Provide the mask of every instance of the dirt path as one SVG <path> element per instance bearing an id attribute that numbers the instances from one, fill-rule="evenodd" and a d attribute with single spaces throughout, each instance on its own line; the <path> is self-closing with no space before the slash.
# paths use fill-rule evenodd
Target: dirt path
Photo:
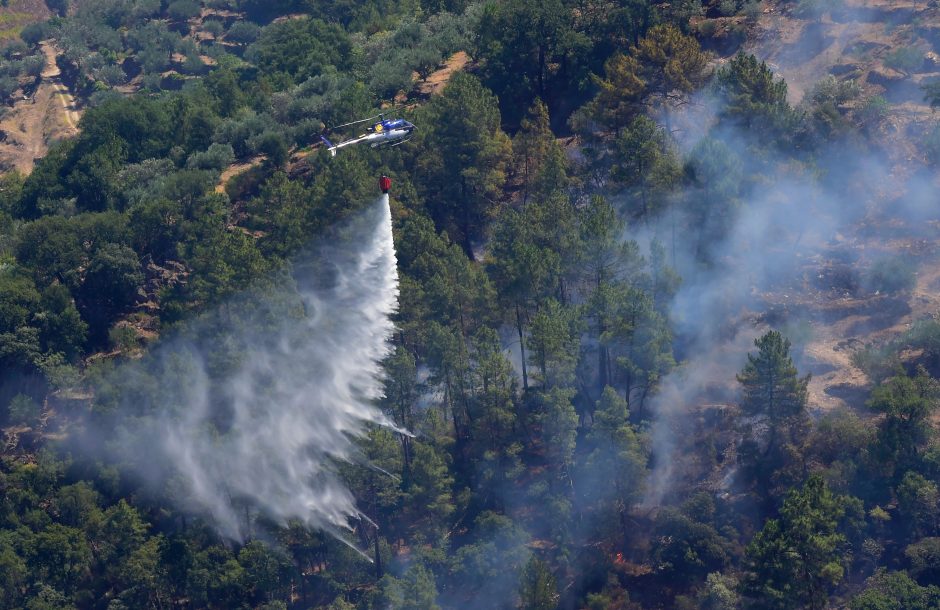
<path id="1" fill-rule="evenodd" d="M 31 97 L 19 100 L 0 120 L 0 127 L 5 137 L 0 144 L 0 170 L 16 169 L 24 173 L 30 173 L 36 160 L 44 156 L 53 141 L 77 135 L 80 116 L 75 99 L 61 80 L 61 73 L 55 61 L 58 51 L 51 42 L 46 41 L 40 44 L 47 63 L 41 75 L 41 82 Z"/>
<path id="2" fill-rule="evenodd" d="M 46 59 L 46 66 L 41 75 L 52 87 L 56 96 L 60 102 L 64 112 L 64 117 L 68 125 L 77 132 L 77 126 L 80 119 L 80 114 L 77 110 L 77 104 L 75 99 L 61 80 L 61 71 L 57 64 L 58 51 L 50 41 L 45 41 L 40 44 Z"/>
<path id="3" fill-rule="evenodd" d="M 463 70 L 469 61 L 469 57 L 463 50 L 456 53 L 446 60 L 443 66 L 428 76 L 427 80 L 420 82 L 418 88 L 419 92 L 424 95 L 440 94 L 453 74 L 458 71 Z M 417 73 L 415 73 L 415 79 L 417 79 Z"/>
<path id="4" fill-rule="evenodd" d="M 239 175 L 251 169 L 260 165 L 267 157 L 260 155 L 250 159 L 246 162 L 236 163 L 227 168 L 221 173 L 219 181 L 215 188 L 215 193 L 226 193 L 226 187 L 230 181 Z"/>

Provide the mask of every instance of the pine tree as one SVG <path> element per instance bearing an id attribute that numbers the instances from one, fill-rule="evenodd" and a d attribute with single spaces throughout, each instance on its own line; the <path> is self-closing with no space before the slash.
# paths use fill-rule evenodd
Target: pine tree
<path id="1" fill-rule="evenodd" d="M 787 433 L 792 425 L 800 421 L 805 415 L 809 374 L 801 378 L 789 354 L 790 341 L 777 331 L 770 331 L 754 341 L 758 351 L 757 355 L 749 354 L 747 363 L 737 379 L 743 386 L 742 410 L 745 414 L 766 419 L 770 435 L 764 455 L 774 450 L 781 432 Z"/>
<path id="2" fill-rule="evenodd" d="M 839 530 L 839 525 L 845 513 L 844 498 L 834 495 L 820 475 L 811 476 L 802 488 L 790 490 L 785 500 L 778 519 L 770 519 L 747 547 L 742 593 L 750 599 L 749 607 L 765 610 L 793 610 L 803 608 L 818 610 L 826 607 L 830 589 L 841 581 L 844 575 L 843 552 L 846 538 Z"/>

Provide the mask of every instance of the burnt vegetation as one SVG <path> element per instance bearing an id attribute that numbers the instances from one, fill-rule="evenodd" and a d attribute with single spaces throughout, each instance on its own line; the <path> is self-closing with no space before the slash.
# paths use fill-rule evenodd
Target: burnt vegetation
<path id="1" fill-rule="evenodd" d="M 6 172 L 0 186 L 0 608 L 230 608 L 428 609 L 447 608 L 710 609 L 940 609 L 940 437 L 935 425 L 940 395 L 940 340 L 935 211 L 924 203 L 940 153 L 940 130 L 928 107 L 940 106 L 938 10 L 903 17 L 841 2 L 545 1 L 65 0 L 47 3 L 53 17 L 26 26 L 0 56 L 0 98 L 11 105 L 42 78 L 45 44 L 54 44 L 62 81 L 82 102 L 78 136 L 56 142 L 30 173 Z M 125 429 L 147 414 L 120 396 L 163 391 L 143 365 L 127 380 L 112 374 L 121 362 L 140 359 L 207 310 L 226 308 L 228 325 L 266 323 L 243 295 L 290 266 L 291 256 L 374 198 L 377 175 L 393 176 L 393 215 L 402 294 L 381 409 L 409 435 L 378 426 L 357 442 L 373 468 L 336 464 L 366 518 L 351 525 L 350 544 L 297 524 L 279 526 L 244 506 L 246 540 L 226 540 L 205 519 L 174 504 L 174 480 L 147 486 L 90 431 Z M 804 42 L 780 56 L 802 66 L 839 41 L 829 29 L 890 18 L 900 48 L 863 42 L 837 56 L 831 70 L 794 97 L 776 67 L 750 53 L 765 9 L 801 25 Z M 393 107 L 419 128 L 408 145 L 383 150 L 349 147 L 334 158 L 316 146 L 322 129 Z M 220 341 L 209 381 L 225 379 L 249 348 Z M 899 174 L 915 185 L 899 194 L 880 185 Z M 841 377 L 819 391 L 810 372 Z M 226 435 L 222 409 L 212 425 Z"/>

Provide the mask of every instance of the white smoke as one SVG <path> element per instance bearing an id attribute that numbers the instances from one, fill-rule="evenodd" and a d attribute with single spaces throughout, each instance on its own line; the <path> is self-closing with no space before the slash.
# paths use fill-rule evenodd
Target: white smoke
<path id="1" fill-rule="evenodd" d="M 139 366 L 160 385 L 157 398 L 143 410 L 151 413 L 131 427 L 123 444 L 135 454 L 126 457 L 144 476 L 162 482 L 170 477 L 181 507 L 209 515 L 222 535 L 240 540 L 250 533 L 246 511 L 256 511 L 279 525 L 295 519 L 310 527 L 334 532 L 349 527 L 349 519 L 359 517 L 352 495 L 334 471 L 335 461 L 358 461 L 354 438 L 362 435 L 367 424 L 392 425 L 373 404 L 382 394 L 381 360 L 387 355 L 393 326 L 390 317 L 397 308 L 398 286 L 388 195 L 337 229 L 326 247 L 312 248 L 293 260 L 285 293 L 270 287 L 250 292 L 206 315 L 178 337 L 166 341 Z M 227 367 L 221 380 L 212 374 L 226 345 L 245 346 L 236 365 Z M 232 323 L 229 310 L 233 305 L 260 313 L 249 318 L 263 323 Z M 128 376 L 133 365 L 117 369 L 117 376 Z"/>

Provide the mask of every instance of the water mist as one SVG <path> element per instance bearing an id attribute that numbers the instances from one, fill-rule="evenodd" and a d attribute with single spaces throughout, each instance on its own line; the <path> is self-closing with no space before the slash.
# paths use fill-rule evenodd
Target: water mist
<path id="1" fill-rule="evenodd" d="M 140 363 L 117 367 L 115 378 L 146 377 L 152 390 L 121 397 L 122 405 L 145 415 L 127 425 L 120 442 L 123 459 L 150 481 L 169 485 L 181 508 L 207 515 L 225 537 L 242 539 L 249 534 L 246 511 L 257 512 L 280 525 L 292 520 L 335 533 L 359 516 L 353 497 L 334 471 L 336 461 L 358 461 L 355 442 L 369 423 L 391 425 L 373 404 L 382 394 L 381 360 L 387 355 L 393 326 L 390 317 L 397 307 L 398 284 L 388 196 L 384 197 L 335 229 L 322 246 L 309 248 L 293 259 L 289 271 L 204 315 L 177 336 L 166 340 Z M 248 313 L 233 321 L 232 309 Z M 234 365 L 218 353 L 234 354 Z M 126 403 L 144 400 L 146 405 Z"/>

